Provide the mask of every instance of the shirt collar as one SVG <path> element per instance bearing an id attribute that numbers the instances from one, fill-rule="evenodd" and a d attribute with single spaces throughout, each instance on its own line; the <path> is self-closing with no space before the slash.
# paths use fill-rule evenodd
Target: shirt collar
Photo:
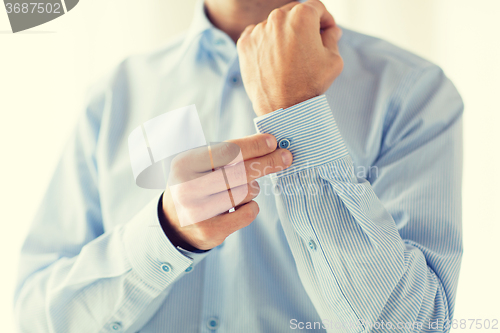
<path id="1" fill-rule="evenodd" d="M 197 55 L 197 62 L 206 57 L 210 59 L 216 55 L 216 59 L 220 58 L 227 64 L 231 62 L 231 60 L 237 57 L 235 44 L 228 35 L 214 26 L 207 17 L 204 2 L 204 0 L 197 0 L 194 11 L 193 20 L 185 36 L 183 44 L 183 51 L 180 53 L 186 56 L 187 52 L 195 51 Z"/>
<path id="2" fill-rule="evenodd" d="M 208 18 L 206 14 L 204 4 L 204 0 L 197 0 L 195 7 L 193 19 L 186 36 L 186 41 L 189 42 L 203 34 L 206 31 L 215 28 Z"/>
<path id="3" fill-rule="evenodd" d="M 191 24 L 187 33 L 186 40 L 188 43 L 210 29 L 215 29 L 217 30 L 215 26 L 211 23 L 206 14 L 204 0 L 197 0 L 195 6 L 194 12 L 194 16 Z M 308 0 L 298 0 L 300 2 L 304 2 Z"/>

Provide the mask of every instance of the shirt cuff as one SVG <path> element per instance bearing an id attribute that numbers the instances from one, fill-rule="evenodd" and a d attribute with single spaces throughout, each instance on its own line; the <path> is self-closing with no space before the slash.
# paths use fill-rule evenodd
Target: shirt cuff
<path id="1" fill-rule="evenodd" d="M 278 142 L 278 147 L 286 148 L 292 153 L 294 158 L 292 166 L 284 170 L 271 175 L 272 178 L 285 176 L 306 169 L 319 166 L 347 156 L 348 152 L 338 129 L 330 107 L 325 95 L 321 95 L 284 109 L 279 109 L 266 115 L 255 118 L 254 121 L 258 133 L 268 133 L 274 135 Z"/>
<path id="2" fill-rule="evenodd" d="M 132 267 L 146 283 L 160 290 L 164 289 L 182 275 L 191 270 L 194 259 L 187 256 L 180 252 L 170 241 L 164 233 L 159 221 L 157 211 L 158 199 L 154 199 L 149 203 L 130 221 L 123 226 L 123 239 L 126 255 Z"/>
<path id="3" fill-rule="evenodd" d="M 200 261 L 206 257 L 211 250 L 205 250 L 189 251 L 184 249 L 179 246 L 177 246 L 178 251 L 180 252 L 187 257 L 191 258 L 193 261 L 191 265 L 186 271 L 187 272 L 191 271 L 193 267 L 195 267 Z"/>

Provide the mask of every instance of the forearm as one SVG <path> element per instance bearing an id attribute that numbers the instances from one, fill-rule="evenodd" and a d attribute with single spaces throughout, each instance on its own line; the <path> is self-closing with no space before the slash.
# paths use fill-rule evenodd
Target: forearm
<path id="1" fill-rule="evenodd" d="M 113 331 L 113 325 L 119 325 L 124 331 L 154 314 L 154 299 L 167 296 L 169 286 L 184 275 L 186 270 L 194 261 L 181 253 L 169 242 L 158 223 L 157 212 L 158 199 L 155 199 L 131 220 L 87 243 L 75 257 L 66 257 L 61 254 L 33 254 L 23 253 L 21 264 L 36 266 L 50 256 L 55 259 L 46 266 L 26 277 L 16 298 L 15 304 L 17 321 L 22 332 L 104 332 Z"/>
<path id="2" fill-rule="evenodd" d="M 391 213 L 377 196 L 369 182 L 356 177 L 352 161 L 346 150 L 328 105 L 324 96 L 307 101 L 287 110 L 280 110 L 265 117 L 256 118 L 258 131 L 275 135 L 279 139 L 291 139 L 290 151 L 294 154 L 294 164 L 288 169 L 272 177 L 276 189 L 279 214 L 303 282 L 320 315 L 340 323 L 350 323 L 359 321 L 372 324 L 383 318 L 398 322 L 410 321 L 422 325 L 432 321 L 449 319 L 453 302 L 461 254 L 459 223 L 452 215 L 443 217 L 436 222 L 439 226 L 426 224 L 439 216 L 439 203 L 435 210 L 421 211 L 413 200 L 407 208 L 406 202 L 398 207 L 401 215 L 396 223 Z M 414 196 L 428 195 L 429 185 L 439 186 L 423 173 L 413 175 L 411 188 Z M 399 167 L 415 164 L 415 158 L 422 162 L 422 156 L 427 156 L 424 146 L 422 151 L 402 157 Z M 418 226 L 418 231 L 406 232 L 407 240 L 400 234 L 397 223 Z M 439 234 L 447 245 L 438 256 L 435 249 L 441 246 L 432 240 Z M 460 134 L 460 123 L 456 123 L 444 134 L 451 137 Z M 450 197 L 438 198 L 443 200 L 456 202 L 454 193 L 450 193 Z M 387 181 L 390 189 L 390 178 L 383 173 L 378 181 Z M 443 163 L 448 163 L 447 156 L 442 155 Z M 442 172 L 442 168 L 436 167 L 436 172 Z M 400 175 L 401 171 L 394 170 L 395 174 Z"/>

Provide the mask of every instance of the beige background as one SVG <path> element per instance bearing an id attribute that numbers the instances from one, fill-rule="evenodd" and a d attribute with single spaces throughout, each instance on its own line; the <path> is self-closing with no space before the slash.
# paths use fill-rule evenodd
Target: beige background
<path id="1" fill-rule="evenodd" d="M 0 236 L 0 256 L 2 267 L 0 278 L 0 308 L 2 332 L 13 332 L 11 303 L 17 262 L 16 256 L 31 220 L 45 190 L 60 153 L 80 111 L 86 87 L 128 54 L 146 51 L 157 47 L 179 32 L 187 28 L 192 17 L 193 0 L 138 0 L 83 0 L 75 9 L 57 20 L 16 35 L 11 34 L 6 13 L 0 9 L 0 149 L 1 155 L 0 220 L 4 226 Z M 500 0 L 324 0 L 338 22 L 346 27 L 381 37 L 410 50 L 440 65 L 459 89 L 465 102 L 465 153 L 463 199 L 463 220 L 465 247 L 455 318 L 460 319 L 500 319 L 499 259 L 498 236 L 500 229 L 500 182 L 497 170 L 499 164 L 500 124 L 500 45 L 498 41 L 500 9 Z"/>

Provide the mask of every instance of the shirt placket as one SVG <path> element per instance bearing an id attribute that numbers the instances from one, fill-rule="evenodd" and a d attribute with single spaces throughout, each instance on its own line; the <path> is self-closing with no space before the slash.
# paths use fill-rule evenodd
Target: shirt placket
<path id="1" fill-rule="evenodd" d="M 205 258 L 205 269 L 200 328 L 200 332 L 212 333 L 213 332 L 223 332 L 225 320 L 224 313 L 224 302 L 226 290 L 225 286 L 225 273 L 221 264 L 220 251 L 222 251 L 224 244 L 213 249 L 209 255 Z M 221 32 L 211 28 L 206 35 L 206 41 L 215 63 L 223 78 L 223 84 L 220 92 L 218 105 L 214 118 L 216 131 L 214 136 L 218 142 L 225 139 L 220 135 L 221 119 L 224 114 L 225 102 L 233 87 L 231 77 L 232 70 L 236 56 L 236 51 L 233 42 L 225 35 Z"/>

